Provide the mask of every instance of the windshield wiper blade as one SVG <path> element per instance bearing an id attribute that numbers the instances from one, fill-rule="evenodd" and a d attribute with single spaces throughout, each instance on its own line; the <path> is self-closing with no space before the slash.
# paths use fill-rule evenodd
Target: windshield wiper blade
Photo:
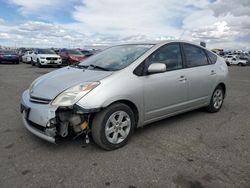
<path id="1" fill-rule="evenodd" d="M 91 67 L 99 69 L 106 71 L 111 71 L 109 69 L 96 65 L 91 64 L 87 67 Z"/>
<path id="2" fill-rule="evenodd" d="M 69 65 L 70 67 L 83 68 L 88 68 L 88 66 L 84 65 L 74 64 Z"/>

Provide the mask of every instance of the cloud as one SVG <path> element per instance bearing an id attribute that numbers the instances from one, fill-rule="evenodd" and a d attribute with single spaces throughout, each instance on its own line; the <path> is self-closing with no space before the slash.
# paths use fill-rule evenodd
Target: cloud
<path id="1" fill-rule="evenodd" d="M 27 18 L 34 21 L 27 21 L 14 25 L 8 23 L 0 18 L 0 37 L 6 44 L 12 39 L 18 42 L 19 46 L 23 45 L 49 47 L 53 46 L 58 47 L 79 47 L 92 44 L 103 44 L 108 45 L 126 42 L 152 40 L 179 39 L 182 35 L 182 39 L 194 41 L 195 42 L 206 41 L 209 47 L 216 47 L 222 44 L 227 45 L 227 47 L 242 46 L 246 47 L 250 45 L 249 29 L 250 25 L 249 18 L 250 20 L 249 0 L 240 0 L 236 1 L 222 0 L 213 1 L 209 0 L 201 0 L 197 1 L 189 0 L 178 1 L 174 0 L 156 0 L 152 1 L 146 0 L 128 0 L 124 1 L 120 0 L 67 0 L 63 1 L 57 0 L 39 0 L 35 1 L 27 0 L 9 0 L 10 3 L 17 6 L 19 12 Z M 47 20 L 47 16 L 53 12 L 60 12 L 66 10 L 73 21 L 65 23 L 59 23 L 51 18 L 46 21 L 35 21 L 34 17 L 43 18 L 42 20 Z"/>
<path id="2" fill-rule="evenodd" d="M 247 15 L 245 16 L 250 16 L 250 1 L 248 0 L 239 0 L 235 1 L 229 0 L 218 0 L 210 6 L 212 10 L 213 10 L 216 17 L 223 15 L 231 14 L 235 16 L 242 16 Z"/>

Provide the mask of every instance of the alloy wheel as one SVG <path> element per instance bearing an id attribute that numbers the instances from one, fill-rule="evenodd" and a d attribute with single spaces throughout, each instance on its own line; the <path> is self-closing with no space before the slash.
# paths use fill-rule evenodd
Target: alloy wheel
<path id="1" fill-rule="evenodd" d="M 105 135 L 108 141 L 113 144 L 118 144 L 125 140 L 129 134 L 131 127 L 131 120 L 128 114 L 124 111 L 116 111 L 118 112 L 114 112 L 108 119 L 105 126 Z"/>

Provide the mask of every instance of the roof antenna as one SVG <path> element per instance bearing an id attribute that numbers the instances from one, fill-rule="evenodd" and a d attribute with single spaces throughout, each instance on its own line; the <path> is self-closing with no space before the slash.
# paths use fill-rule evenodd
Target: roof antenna
<path id="1" fill-rule="evenodd" d="M 206 47 L 206 42 L 200 41 L 200 46 L 204 47 L 205 49 Z"/>
<path id="2" fill-rule="evenodd" d="M 184 29 L 180 37 L 179 36 L 179 40 L 182 40 L 182 38 L 184 34 L 186 31 L 186 29 Z"/>

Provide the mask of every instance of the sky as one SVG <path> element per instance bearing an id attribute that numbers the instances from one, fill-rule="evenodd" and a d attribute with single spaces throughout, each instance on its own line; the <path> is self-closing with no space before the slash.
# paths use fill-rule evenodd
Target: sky
<path id="1" fill-rule="evenodd" d="M 0 0 L 0 45 L 4 46 L 29 47 L 57 47 L 74 48 L 79 47 L 83 48 L 90 45 L 97 45 L 102 46 L 142 41 L 169 40 L 174 40 L 179 39 L 198 43 L 202 41 L 206 42 L 209 48 L 238 49 L 250 49 L 250 0 L 183 0 L 179 1 L 175 0 Z"/>

